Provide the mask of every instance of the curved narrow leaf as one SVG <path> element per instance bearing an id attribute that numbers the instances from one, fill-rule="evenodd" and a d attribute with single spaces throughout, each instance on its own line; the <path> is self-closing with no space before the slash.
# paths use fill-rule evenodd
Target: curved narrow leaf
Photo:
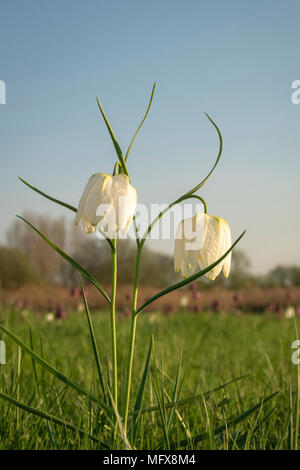
<path id="1" fill-rule="evenodd" d="M 229 427 L 240 423 L 246 419 L 257 410 L 270 400 L 276 396 L 280 392 L 276 391 L 278 392 L 273 393 L 265 398 L 254 406 L 249 409 L 237 417 L 229 420 L 224 424 L 216 428 L 213 432 L 214 436 L 215 435 L 219 434 L 227 430 Z M 203 441 L 207 437 L 209 436 L 209 433 L 204 433 L 194 437 L 192 437 L 192 442 L 195 443 Z M 190 443 L 186 440 L 180 442 L 180 448 L 187 445 Z M 177 447 L 175 443 L 172 447 L 174 446 Z"/>
<path id="2" fill-rule="evenodd" d="M 125 161 L 126 163 L 132 146 L 137 135 L 146 119 L 148 114 L 151 107 L 152 102 L 156 85 L 156 81 L 153 86 L 151 95 L 149 103 L 145 114 L 144 117 L 141 122 L 130 143 L 127 151 L 125 157 Z"/>
<path id="3" fill-rule="evenodd" d="M 80 265 L 72 258 L 68 255 L 56 245 L 52 242 L 41 232 L 36 228 L 28 221 L 24 218 L 20 216 L 17 216 L 33 229 L 38 235 L 46 241 L 48 245 L 52 247 L 57 253 L 65 259 L 78 271 L 90 282 L 94 285 L 110 304 L 110 299 L 108 295 L 104 289 L 98 281 Z"/>
<path id="4" fill-rule="evenodd" d="M 96 98 L 101 113 L 106 125 L 111 138 L 114 146 L 121 165 L 124 172 L 128 177 L 128 172 L 125 160 L 124 159 L 121 149 L 114 133 L 105 114 L 98 97 Z"/>
<path id="5" fill-rule="evenodd" d="M 244 231 L 226 252 L 223 256 L 222 256 L 215 262 L 206 268 L 171 286 L 155 295 L 146 302 L 137 310 L 137 314 L 141 313 L 145 308 L 159 298 L 192 282 L 204 275 L 216 266 L 231 252 L 234 247 L 240 240 L 244 235 L 246 231 Z"/>
<path id="6" fill-rule="evenodd" d="M 213 125 L 215 128 L 218 134 L 219 140 L 219 150 L 217 158 L 213 167 L 206 177 L 197 185 L 189 191 L 188 192 L 184 194 L 184 197 L 192 194 L 198 190 L 204 185 L 211 175 L 215 169 L 220 159 L 222 153 L 223 147 L 223 142 L 221 133 L 217 125 L 207 113 L 205 113 L 206 116 Z"/>
<path id="7" fill-rule="evenodd" d="M 123 425 L 122 419 L 119 413 L 116 405 L 111 392 L 109 388 L 108 387 L 108 391 L 111 401 L 114 412 L 116 418 L 116 422 L 119 428 L 121 438 L 125 445 L 127 451 L 128 450 L 132 450 L 131 446 L 128 440 L 126 432 Z"/>
<path id="8" fill-rule="evenodd" d="M 153 341 L 152 337 L 151 337 L 146 360 L 144 368 L 140 385 L 138 391 L 137 396 L 134 407 L 133 418 L 132 428 L 133 442 L 135 442 L 135 439 L 137 431 L 137 426 L 139 421 L 141 410 L 142 412 L 141 408 L 143 401 L 145 387 L 149 373 L 150 360 L 151 356 Z"/>
<path id="9" fill-rule="evenodd" d="M 18 177 L 22 182 L 30 188 L 38 193 L 47 199 L 69 209 L 70 210 L 76 213 L 77 213 L 77 208 L 74 207 L 64 202 L 54 198 L 48 195 L 37 188 L 33 186 L 20 177 Z M 110 245 L 111 248 L 114 249 L 113 243 L 110 239 L 106 237 L 104 233 L 99 229 L 99 231 L 106 240 Z"/>
<path id="10" fill-rule="evenodd" d="M 68 422 L 62 419 L 51 414 L 35 408 L 16 400 L 12 397 L 1 392 L 0 393 L 0 398 L 1 398 L 10 403 L 25 411 L 42 418 L 52 422 L 53 423 L 60 425 L 71 430 L 79 433 L 88 437 L 94 441 L 99 443 L 100 441 L 99 439 L 83 430 Z M 107 448 L 106 444 L 101 443 L 101 446 Z"/>
<path id="11" fill-rule="evenodd" d="M 77 211 L 78 210 L 74 207 L 64 202 L 54 198 L 48 195 L 30 184 L 26 181 L 20 177 L 18 175 L 18 179 L 30 188 L 38 193 L 44 197 L 62 206 L 63 206 L 76 213 Z"/>
<path id="12" fill-rule="evenodd" d="M 89 327 L 93 350 L 97 368 L 99 379 L 103 394 L 106 400 L 105 386 L 104 388 L 104 386 L 103 375 L 98 348 L 96 340 L 92 321 L 87 301 L 85 293 L 82 282 L 81 276 L 79 275 L 81 290 L 83 298 L 86 313 Z"/>
<path id="13" fill-rule="evenodd" d="M 167 409 L 188 404 L 201 399 L 209 397 L 211 394 L 223 389 L 229 385 L 230 385 L 249 376 L 249 373 L 236 378 L 219 386 L 207 391 L 197 395 L 174 402 L 169 402 L 165 404 L 165 408 Z M 159 407 L 155 405 L 145 409 L 139 410 L 135 410 L 129 413 L 129 415 L 143 414 L 146 413 L 159 411 Z"/>
<path id="14" fill-rule="evenodd" d="M 16 336 L 11 332 L 4 327 L 0 325 L 0 329 L 27 353 L 43 367 L 60 380 L 75 390 L 80 394 L 86 397 L 100 406 L 107 411 L 111 413 L 112 409 L 104 402 L 96 397 L 82 386 L 72 381 L 52 366 L 45 360 L 35 352 L 27 346 Z"/>

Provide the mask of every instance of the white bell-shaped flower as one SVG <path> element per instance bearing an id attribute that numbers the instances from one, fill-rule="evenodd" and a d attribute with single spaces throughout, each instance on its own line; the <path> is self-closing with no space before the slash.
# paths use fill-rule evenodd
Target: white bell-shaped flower
<path id="1" fill-rule="evenodd" d="M 199 212 L 192 218 L 186 219 L 180 222 L 176 234 L 174 254 L 174 267 L 177 272 L 181 271 L 183 278 L 192 275 L 196 270 L 198 264 L 201 269 L 205 269 L 219 259 L 231 246 L 231 233 L 227 221 L 222 218 Z M 222 269 L 225 277 L 229 275 L 231 263 L 231 251 L 222 261 L 205 275 L 209 279 L 214 280 L 220 273 Z"/>
<path id="2" fill-rule="evenodd" d="M 105 173 L 98 173 L 91 176 L 84 190 L 79 203 L 75 222 L 76 226 L 80 221 L 86 233 L 92 233 L 99 229 L 104 232 L 106 236 L 111 237 L 120 230 L 124 236 L 127 234 L 136 209 L 137 195 L 135 188 L 130 183 L 127 175 L 121 174 L 112 176 Z"/>

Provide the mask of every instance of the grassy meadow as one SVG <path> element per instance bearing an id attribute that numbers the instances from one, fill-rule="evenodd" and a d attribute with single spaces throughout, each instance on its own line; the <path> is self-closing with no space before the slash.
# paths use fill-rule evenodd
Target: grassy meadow
<path id="1" fill-rule="evenodd" d="M 292 343 L 297 337 L 296 327 L 300 330 L 299 316 L 296 320 L 256 314 L 235 315 L 228 313 L 215 313 L 193 314 L 188 311 L 167 316 L 159 312 L 147 312 L 138 317 L 128 435 L 122 436 L 122 425 L 116 429 L 101 406 L 73 389 L 43 367 L 13 341 L 1 332 L 0 337 L 6 342 L 7 364 L 0 366 L 0 391 L 20 403 L 43 412 L 48 418 L 37 416 L 0 398 L 0 449 L 84 449 L 119 448 L 153 449 L 296 449 L 300 447 L 299 430 L 299 402 L 297 366 L 292 363 Z M 11 331 L 55 368 L 102 400 L 103 394 L 100 386 L 85 312 L 72 312 L 66 318 L 50 322 L 29 311 L 1 311 L 0 324 Z M 111 383 L 111 351 L 109 313 L 104 310 L 91 313 L 98 345 L 105 386 Z M 121 414 L 124 397 L 123 389 L 131 319 L 118 315 L 118 351 L 119 409 Z M 142 401 L 140 387 L 151 338 L 154 338 L 149 367 Z M 213 392 L 205 393 L 242 376 L 246 376 Z M 131 414 L 134 408 L 143 412 Z M 261 401 L 278 392 L 265 401 Z"/>

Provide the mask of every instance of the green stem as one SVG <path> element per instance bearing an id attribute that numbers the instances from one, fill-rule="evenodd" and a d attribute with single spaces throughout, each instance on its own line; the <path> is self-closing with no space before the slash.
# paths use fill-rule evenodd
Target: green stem
<path id="1" fill-rule="evenodd" d="M 113 245 L 114 249 L 111 250 L 112 256 L 112 283 L 111 306 L 111 325 L 112 347 L 112 353 L 113 375 L 113 397 L 116 407 L 117 407 L 118 392 L 117 373 L 117 352 L 116 329 L 116 319 L 115 304 L 116 298 L 117 276 L 117 241 L 115 236 L 113 240 Z"/>
<path id="2" fill-rule="evenodd" d="M 135 338 L 136 332 L 137 310 L 138 282 L 139 284 L 139 270 L 142 247 L 138 244 L 136 259 L 135 277 L 133 291 L 132 307 L 131 328 L 129 348 L 127 365 L 126 384 L 126 388 L 124 418 L 124 430 L 126 435 L 127 429 L 128 413 L 129 409 L 130 395 L 132 376 L 132 368 L 134 352 Z"/>

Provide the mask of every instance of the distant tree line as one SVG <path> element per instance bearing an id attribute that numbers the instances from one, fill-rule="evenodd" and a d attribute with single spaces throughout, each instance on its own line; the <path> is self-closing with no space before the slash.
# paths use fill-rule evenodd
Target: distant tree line
<path id="1" fill-rule="evenodd" d="M 71 286 L 78 284 L 78 275 L 74 268 L 64 260 L 40 237 L 27 225 L 23 221 L 16 219 L 7 232 L 7 246 L 0 246 L 0 287 L 13 287 L 28 283 L 47 282 Z M 101 282 L 110 283 L 112 274 L 111 267 L 111 252 L 107 242 L 91 235 L 87 237 L 80 228 L 73 226 L 71 230 L 67 230 L 67 224 L 63 218 L 55 219 L 31 213 L 26 213 L 22 215 L 58 246 L 71 256 Z M 159 253 L 154 253 L 145 244 L 140 271 L 140 280 L 141 284 L 152 286 L 166 286 L 179 278 L 174 271 L 172 257 Z M 133 283 L 133 277 L 135 261 L 136 245 L 135 240 L 119 240 L 118 241 L 118 283 Z"/>
<path id="2" fill-rule="evenodd" d="M 11 226 L 7 233 L 7 246 L 0 246 L 0 288 L 15 287 L 25 284 L 50 283 L 72 286 L 78 284 L 78 277 L 74 269 L 51 248 L 28 226 L 23 221 L 17 220 Z M 111 254 L 107 242 L 92 236 L 86 237 L 80 228 L 74 226 L 71 230 L 67 230 L 67 225 L 64 218 L 52 219 L 48 217 L 31 213 L 25 213 L 24 217 L 29 220 L 54 243 L 69 254 L 100 281 L 104 283 L 110 283 L 111 277 Z M 237 249 L 233 251 L 231 273 L 227 280 L 220 275 L 214 283 L 205 278 L 201 278 L 199 282 L 199 288 L 208 288 L 215 284 L 235 289 L 246 287 L 254 284 L 269 287 L 277 287 L 300 286 L 300 266 L 277 266 L 264 276 L 254 276 L 250 270 L 250 262 L 245 253 Z M 174 272 L 173 257 L 152 251 L 146 244 L 144 248 L 141 264 L 141 274 L 140 279 L 141 285 L 164 287 L 178 280 L 179 276 Z M 119 245 L 118 256 L 118 283 L 132 283 L 134 270 L 136 248 L 134 240 L 121 240 L 117 240 Z"/>

